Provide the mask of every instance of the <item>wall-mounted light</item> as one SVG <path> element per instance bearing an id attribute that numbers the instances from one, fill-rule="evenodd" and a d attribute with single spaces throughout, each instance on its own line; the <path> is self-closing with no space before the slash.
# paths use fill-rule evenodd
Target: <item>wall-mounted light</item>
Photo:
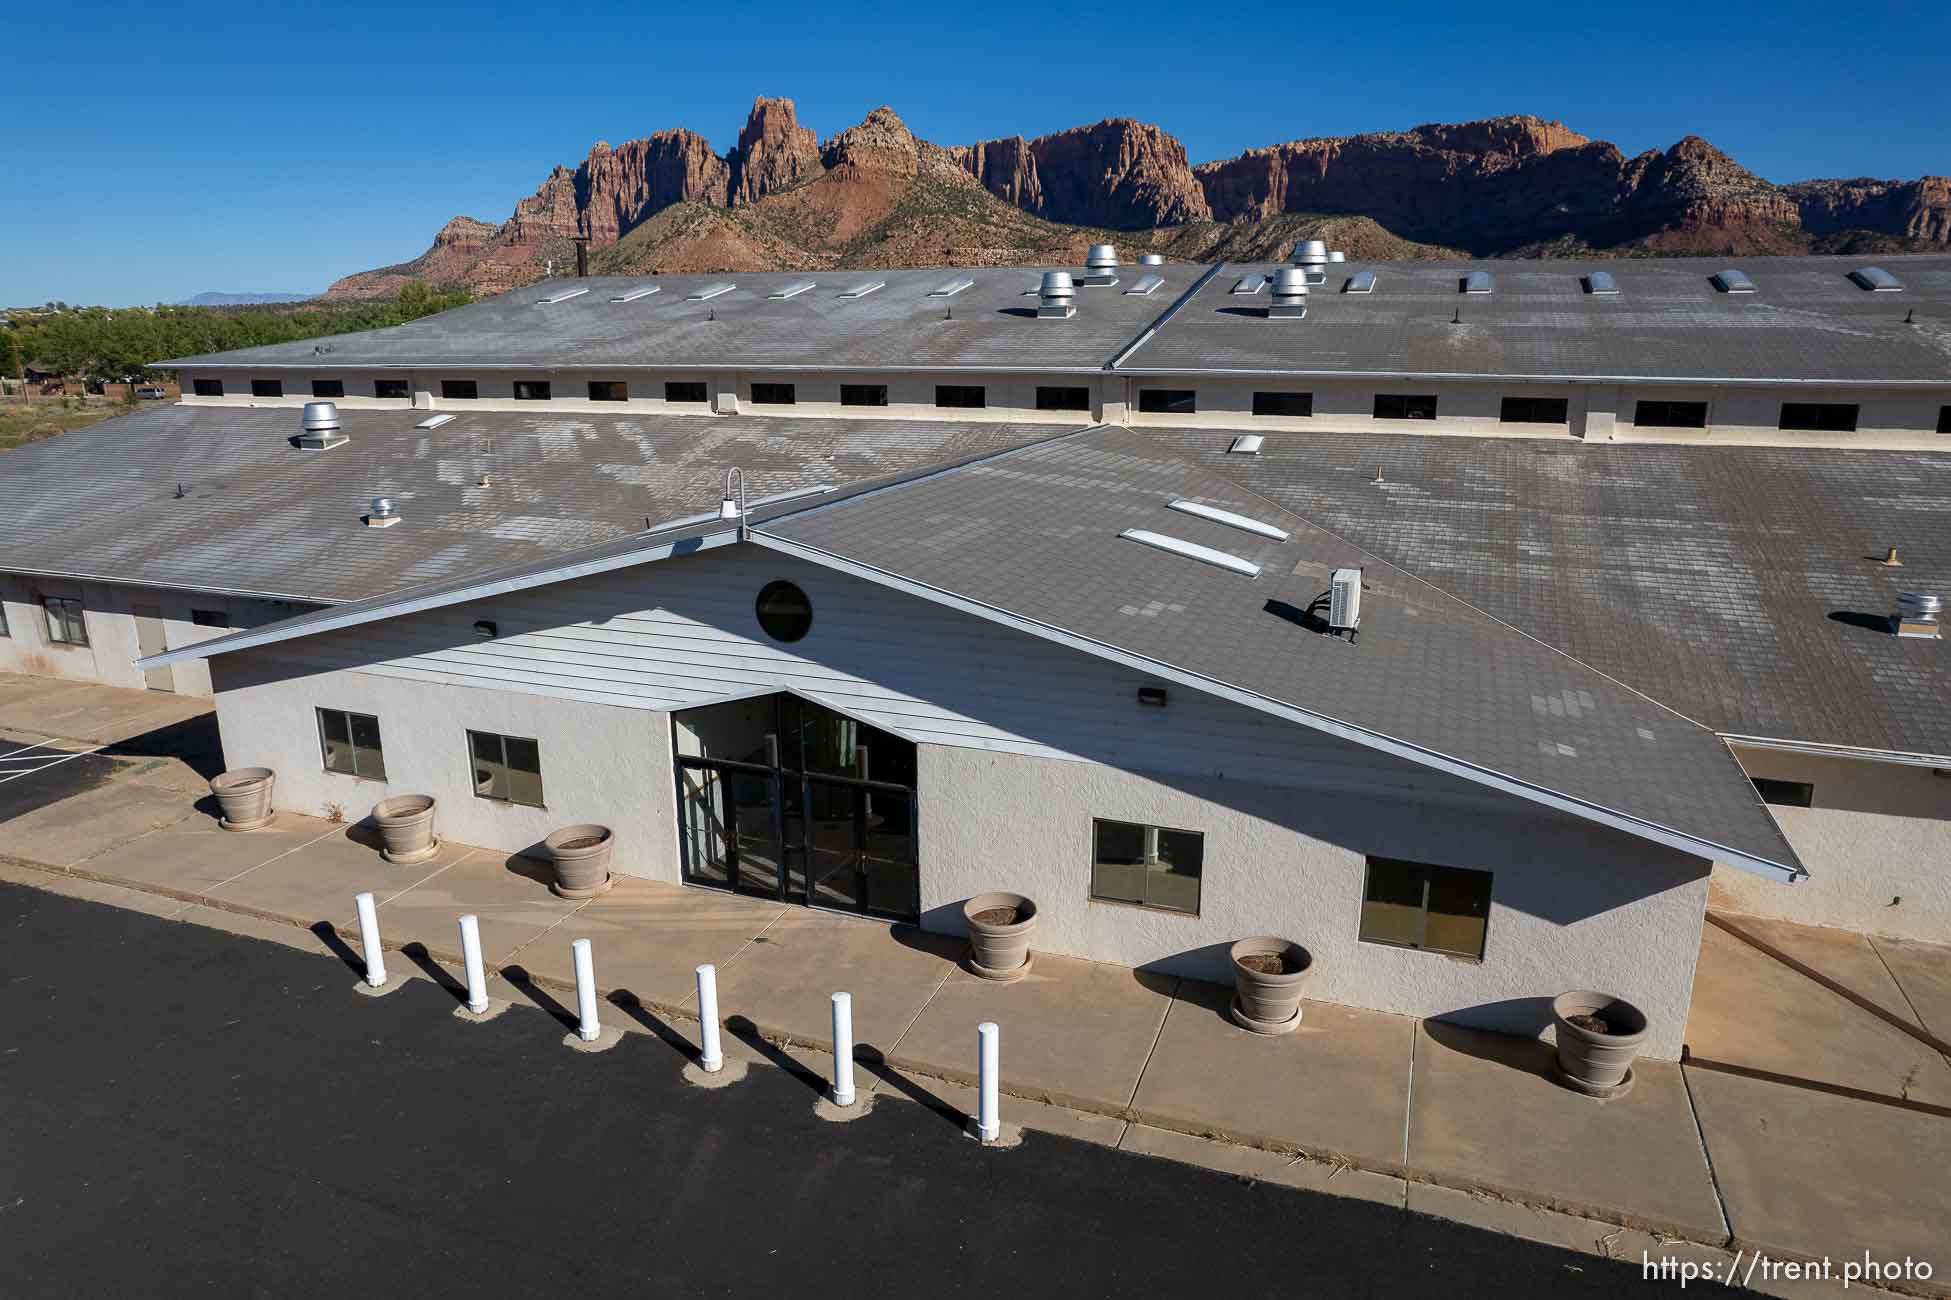
<path id="1" fill-rule="evenodd" d="M 1137 699 L 1140 705 L 1162 708 L 1166 706 L 1168 697 L 1166 689 L 1162 687 L 1148 686 L 1138 688 Z"/>
<path id="2" fill-rule="evenodd" d="M 474 622 L 474 631 L 479 638 L 486 640 L 494 639 L 497 634 L 497 625 L 494 621 L 483 620 Z"/>

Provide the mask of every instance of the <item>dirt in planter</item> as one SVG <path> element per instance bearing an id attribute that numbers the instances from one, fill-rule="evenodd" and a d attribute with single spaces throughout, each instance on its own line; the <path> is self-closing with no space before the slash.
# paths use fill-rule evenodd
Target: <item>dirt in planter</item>
<path id="1" fill-rule="evenodd" d="M 595 847 L 603 843 L 603 837 L 593 836 L 581 837 L 562 843 L 559 847 L 563 850 L 581 850 Z"/>
<path id="2" fill-rule="evenodd" d="M 1006 926 L 1016 924 L 1021 918 L 1019 910 L 1013 907 L 999 907 L 988 909 L 975 913 L 972 919 L 978 923 L 995 926 Z"/>
<path id="3" fill-rule="evenodd" d="M 1270 975 L 1288 975 L 1300 972 L 1306 968 L 1285 954 L 1279 953 L 1259 953 L 1242 956 L 1238 960 L 1242 966 L 1261 974 Z"/>
<path id="4" fill-rule="evenodd" d="M 1591 1033 L 1608 1036 L 1621 1036 L 1627 1032 L 1622 1028 L 1614 1026 L 1612 1022 L 1598 1013 L 1583 1013 L 1567 1017 L 1567 1023 Z"/>

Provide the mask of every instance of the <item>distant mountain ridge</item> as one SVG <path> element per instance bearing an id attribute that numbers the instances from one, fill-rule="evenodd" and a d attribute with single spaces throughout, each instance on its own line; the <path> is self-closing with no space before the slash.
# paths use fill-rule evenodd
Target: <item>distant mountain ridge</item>
<path id="1" fill-rule="evenodd" d="M 600 140 L 575 170 L 560 166 L 499 225 L 456 216 L 415 260 L 339 279 L 326 298 L 382 297 L 412 279 L 495 293 L 572 266 L 574 236 L 588 236 L 596 268 L 614 271 L 732 271 L 848 265 L 1025 264 L 1071 259 L 1096 238 L 1184 259 L 1274 257 L 1327 229 L 1354 257 L 1607 256 L 1929 250 L 1951 244 L 1951 178 L 1818 180 L 1777 187 L 1696 136 L 1630 157 L 1611 144 L 1528 115 L 1289 142 L 1194 166 L 1180 141 L 1156 126 L 1118 118 L 1026 140 L 1018 135 L 947 148 L 917 139 L 888 107 L 821 144 L 798 120 L 790 99 L 758 98 L 734 148 L 721 156 L 696 132 L 670 129 L 614 147 Z"/>
<path id="2" fill-rule="evenodd" d="M 218 291 L 206 291 L 180 301 L 175 306 L 231 306 L 286 303 L 308 301 L 322 296 L 315 292 L 287 292 L 237 293 Z"/>

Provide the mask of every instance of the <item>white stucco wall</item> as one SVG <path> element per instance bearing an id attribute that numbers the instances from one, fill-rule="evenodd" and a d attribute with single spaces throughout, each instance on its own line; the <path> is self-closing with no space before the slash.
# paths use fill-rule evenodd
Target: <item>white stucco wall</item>
<path id="1" fill-rule="evenodd" d="M 427 684 L 353 670 L 314 675 L 262 652 L 213 660 L 219 721 L 226 767 L 265 766 L 277 771 L 276 807 L 313 816 L 330 816 L 334 804 L 350 822 L 366 818 L 379 800 L 399 794 L 426 793 L 437 798 L 436 834 L 476 845 L 539 856 L 542 837 L 563 826 L 585 822 L 609 825 L 617 834 L 614 868 L 623 873 L 676 881 L 674 780 L 667 714 L 509 692 Z M 536 739 L 540 750 L 545 806 L 538 808 L 477 797 L 466 733 L 469 729 Z M 369 780 L 325 770 L 315 713 L 320 706 L 368 714 L 379 720 L 387 780 Z"/>
<path id="2" fill-rule="evenodd" d="M 1710 902 L 1716 909 L 1879 935 L 1943 943 L 1951 940 L 1951 779 L 1928 768 L 1736 746 L 1737 755 L 1749 776 L 1813 784 L 1812 807 L 1773 806 L 1771 810 L 1811 874 L 1810 879 L 1788 888 L 1719 866 L 1714 870 Z"/>
<path id="3" fill-rule="evenodd" d="M 143 672 L 134 665 L 139 655 L 138 633 L 133 614 L 135 606 L 153 607 L 160 612 L 166 649 L 176 649 L 221 636 L 234 629 L 254 627 L 300 612 L 302 606 L 178 590 L 0 574 L 0 605 L 4 605 L 7 634 L 0 637 L 0 670 L 142 689 L 148 685 Z M 51 643 L 41 598 L 48 595 L 81 598 L 89 642 L 86 646 Z M 209 696 L 212 692 L 208 668 L 200 661 L 189 661 L 168 668 L 170 689 L 179 694 Z M 221 614 L 226 626 L 205 627 L 194 622 L 193 610 Z"/>
<path id="4" fill-rule="evenodd" d="M 1677 1059 L 1688 1011 L 1707 886 L 1706 862 L 1441 779 L 1413 796 L 1327 792 L 1297 798 L 1291 789 L 931 746 L 920 752 L 920 832 L 924 926 L 961 933 L 960 901 L 975 893 L 1002 888 L 1032 896 L 1040 908 L 1036 949 L 1223 981 L 1231 980 L 1225 947 L 1240 937 L 1273 932 L 1301 943 L 1316 957 L 1310 998 L 1530 1035 L 1549 1024 L 1549 997 L 1573 987 L 1616 991 L 1646 1010 L 1652 1025 L 1648 1054 Z M 1492 872 L 1492 907 L 1482 962 L 1364 942 L 1358 939 L 1367 853 Z M 1092 820 L 1103 817 L 1198 831 L 1205 837 L 1198 917 L 1090 900 Z"/>

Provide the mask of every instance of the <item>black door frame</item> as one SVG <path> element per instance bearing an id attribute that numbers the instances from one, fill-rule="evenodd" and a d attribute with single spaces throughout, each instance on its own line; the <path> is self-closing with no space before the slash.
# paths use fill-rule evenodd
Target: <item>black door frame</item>
<path id="1" fill-rule="evenodd" d="M 678 754 L 673 730 L 674 789 L 681 853 L 681 876 L 685 883 L 752 895 L 772 897 L 781 902 L 900 921 L 919 920 L 918 790 L 915 786 L 823 773 L 810 773 L 785 767 L 777 743 L 770 745 L 770 764 Z M 857 793 L 879 791 L 902 797 L 907 810 L 908 838 L 914 859 L 906 911 L 897 917 L 869 909 L 865 866 L 867 826 L 864 801 L 854 800 L 852 847 L 853 892 L 860 905 L 849 908 L 818 901 L 809 828 L 814 783 L 847 788 Z M 777 860 L 772 890 L 755 890 L 744 886 L 738 851 L 738 812 L 728 790 L 722 801 L 726 812 L 726 883 L 704 878 L 693 859 L 692 810 L 684 782 L 685 771 L 713 773 L 722 782 L 725 774 L 735 773 L 767 778 L 771 795 L 771 837 Z M 798 785 L 798 814 L 787 812 L 785 796 L 790 782 Z M 797 891 L 791 886 L 796 865 L 800 882 Z"/>

